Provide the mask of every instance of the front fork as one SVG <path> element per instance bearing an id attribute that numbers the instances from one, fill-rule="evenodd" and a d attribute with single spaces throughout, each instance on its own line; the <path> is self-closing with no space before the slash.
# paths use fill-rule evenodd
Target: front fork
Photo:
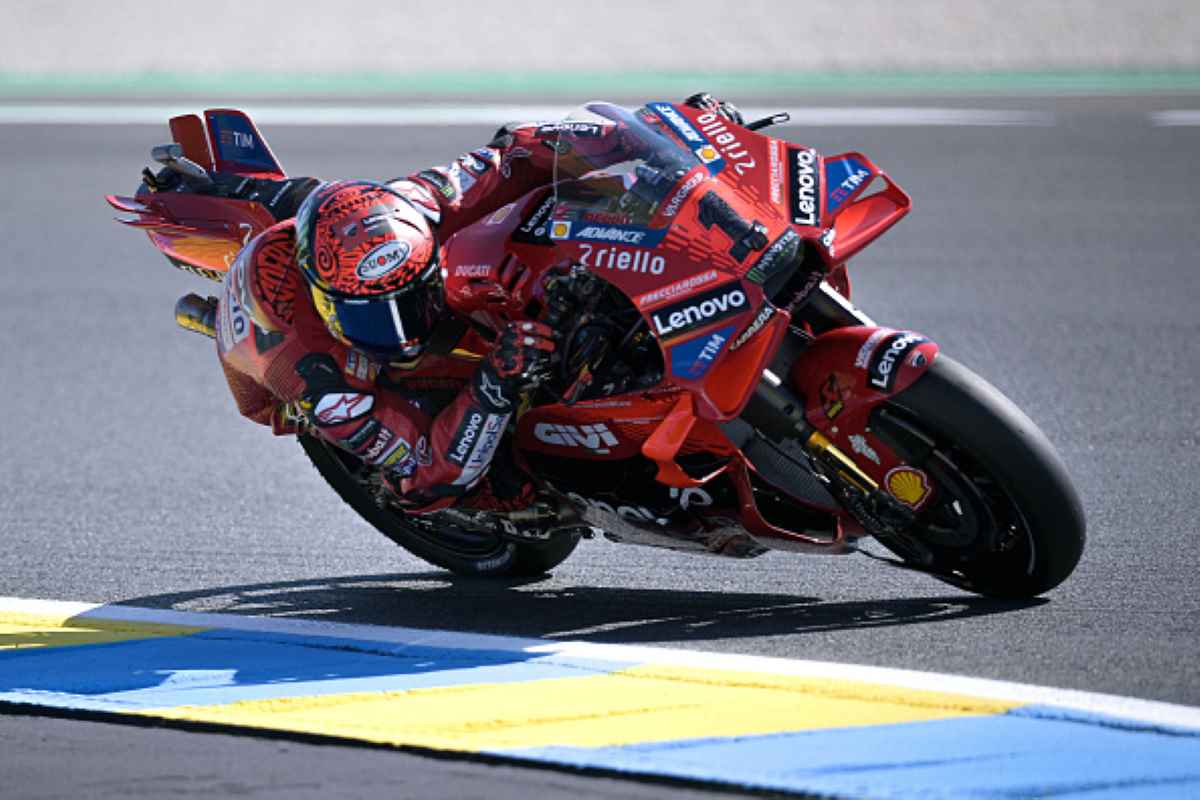
<path id="1" fill-rule="evenodd" d="M 803 322 L 816 336 L 796 327 L 784 340 L 740 418 L 755 431 L 741 445 L 753 463 L 755 447 L 767 447 L 778 452 L 803 452 L 811 469 L 867 532 L 877 536 L 902 537 L 926 498 L 916 505 L 894 496 L 883 479 L 898 470 L 908 470 L 880 443 L 864 448 L 872 410 L 920 377 L 936 355 L 937 346 L 917 334 L 880 328 L 829 285 L 822 284 L 798 315 L 797 323 Z M 850 448 L 863 455 L 862 465 L 873 465 L 874 476 L 846 452 Z M 829 397 L 830 386 L 835 387 L 836 395 Z"/>

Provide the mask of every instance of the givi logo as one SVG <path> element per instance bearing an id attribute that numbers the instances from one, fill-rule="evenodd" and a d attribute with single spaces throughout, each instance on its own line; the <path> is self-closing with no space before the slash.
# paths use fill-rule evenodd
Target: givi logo
<path id="1" fill-rule="evenodd" d="M 598 454 L 611 453 L 610 448 L 618 444 L 618 440 L 606 426 L 601 423 L 580 426 L 549 423 L 537 423 L 534 428 L 534 436 L 543 443 L 566 447 L 581 447 Z"/>

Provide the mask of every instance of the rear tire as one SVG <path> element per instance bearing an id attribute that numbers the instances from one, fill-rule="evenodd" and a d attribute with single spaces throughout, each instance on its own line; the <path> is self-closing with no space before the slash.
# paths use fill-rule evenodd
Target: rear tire
<path id="1" fill-rule="evenodd" d="M 926 470 L 940 487 L 929 507 L 921 510 L 911 535 L 930 548 L 935 556 L 933 571 L 948 582 L 987 596 L 1009 599 L 1030 598 L 1056 587 L 1072 573 L 1082 554 L 1086 537 L 1084 511 L 1061 458 L 1037 426 L 999 391 L 963 365 L 939 354 L 925 374 L 872 418 L 872 428 L 886 441 L 896 441 L 897 425 L 917 431 L 933 443 L 932 451 L 916 457 L 912 464 Z"/>
<path id="2" fill-rule="evenodd" d="M 497 577 L 534 576 L 544 574 L 567 558 L 579 543 L 580 535 L 570 533 L 555 534 L 549 541 L 535 543 L 515 542 L 495 534 L 483 534 L 437 520 L 435 515 L 408 515 L 377 505 L 371 491 L 363 481 L 364 471 L 362 462 L 351 454 L 312 435 L 302 434 L 298 438 L 306 454 L 320 475 L 355 512 L 394 542 L 414 555 L 434 565 L 461 575 Z"/>

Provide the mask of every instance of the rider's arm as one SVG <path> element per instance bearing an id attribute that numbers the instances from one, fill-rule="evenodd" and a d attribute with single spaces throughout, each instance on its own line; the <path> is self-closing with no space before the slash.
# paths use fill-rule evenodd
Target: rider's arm
<path id="1" fill-rule="evenodd" d="M 587 153 L 590 161 L 603 162 L 606 155 L 611 153 L 611 160 L 619 160 L 625 146 L 621 131 L 615 124 L 586 125 L 566 132 L 556 123 L 522 123 L 503 126 L 488 145 L 465 154 L 447 165 L 427 169 L 388 184 L 417 204 L 435 226 L 439 240 L 444 241 L 459 230 L 538 187 L 554 181 L 556 147 L 561 140 L 570 141 L 571 147 Z M 558 179 L 569 177 L 570 159 L 560 159 Z"/>
<path id="2" fill-rule="evenodd" d="M 548 327 L 529 322 L 513 324 L 502 333 L 494 348 L 452 402 L 431 418 L 400 395 L 374 385 L 370 369 L 362 370 L 361 355 L 333 342 L 325 351 L 309 354 L 295 365 L 303 384 L 299 402 L 312 427 L 320 436 L 384 471 L 388 484 L 418 512 L 427 512 L 448 506 L 475 485 L 488 470 L 522 390 L 539 378 L 554 347 Z"/>

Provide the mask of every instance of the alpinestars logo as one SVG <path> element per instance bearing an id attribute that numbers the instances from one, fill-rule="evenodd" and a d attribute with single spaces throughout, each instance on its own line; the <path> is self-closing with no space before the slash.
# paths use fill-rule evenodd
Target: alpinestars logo
<path id="1" fill-rule="evenodd" d="M 676 338 L 692 330 L 714 323 L 738 313 L 746 308 L 748 304 L 747 297 L 737 284 L 725 284 L 725 285 L 698 296 L 664 308 L 653 313 L 652 320 L 656 335 L 665 340 Z"/>
<path id="2" fill-rule="evenodd" d="M 369 394 L 339 392 L 322 395 L 313 411 L 319 426 L 335 426 L 360 417 L 370 412 L 373 407 L 373 396 Z"/>

